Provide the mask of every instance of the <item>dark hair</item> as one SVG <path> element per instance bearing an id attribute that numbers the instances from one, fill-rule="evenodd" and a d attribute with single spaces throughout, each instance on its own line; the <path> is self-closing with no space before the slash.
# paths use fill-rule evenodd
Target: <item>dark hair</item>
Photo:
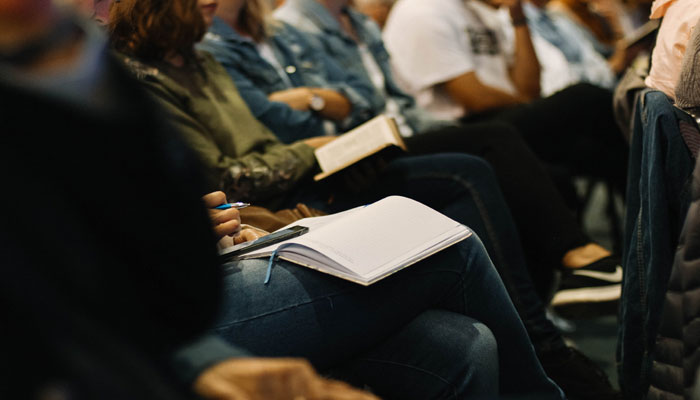
<path id="1" fill-rule="evenodd" d="M 168 54 L 173 53 L 179 54 L 190 60 L 194 55 L 194 45 L 203 37 L 207 28 L 197 4 L 197 0 L 122 0 L 113 3 L 110 9 L 110 17 L 109 26 L 110 38 L 113 48 L 123 53 L 131 55 L 143 60 L 163 60 Z"/>

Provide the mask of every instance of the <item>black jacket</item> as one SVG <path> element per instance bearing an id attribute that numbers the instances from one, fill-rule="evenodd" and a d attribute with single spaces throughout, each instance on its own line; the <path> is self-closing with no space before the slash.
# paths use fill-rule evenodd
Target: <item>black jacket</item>
<path id="1" fill-rule="evenodd" d="M 37 398 L 32 392 L 47 384 L 66 386 L 71 398 L 130 399 L 181 399 L 184 392 L 166 370 L 172 350 L 201 333 L 214 319 L 220 298 L 221 277 L 215 247 L 215 240 L 201 199 L 199 165 L 172 129 L 162 126 L 155 109 L 139 87 L 113 60 L 108 59 L 96 103 L 75 103 L 22 88 L 0 75 L 0 280 L 0 399 Z"/>
<path id="2" fill-rule="evenodd" d="M 651 376 L 651 383 L 648 395 L 649 400 L 668 400 L 693 399 L 692 391 L 700 361 L 700 163 L 696 163 L 692 179 L 692 200 L 681 235 L 668 285 L 662 318 L 657 337 Z"/>

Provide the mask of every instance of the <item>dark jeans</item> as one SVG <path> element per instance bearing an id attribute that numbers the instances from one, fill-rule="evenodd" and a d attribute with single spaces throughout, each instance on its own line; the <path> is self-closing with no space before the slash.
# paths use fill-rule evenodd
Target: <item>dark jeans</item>
<path id="1" fill-rule="evenodd" d="M 547 378 L 538 361 L 521 322 L 478 237 L 473 236 L 369 287 L 365 287 L 280 260 L 273 268 L 270 284 L 264 285 L 268 260 L 247 260 L 225 264 L 225 305 L 215 331 L 221 336 L 259 356 L 288 356 L 308 358 L 322 372 L 346 379 L 361 387 L 366 386 L 387 399 L 435 399 L 495 398 L 500 393 L 518 398 L 559 399 L 563 397 L 558 387 Z"/>
<path id="2" fill-rule="evenodd" d="M 433 155 L 404 157 L 394 160 L 384 169 L 379 178 L 371 187 L 359 193 L 336 189 L 333 193 L 334 203 L 326 204 L 329 193 L 313 185 L 301 188 L 287 199 L 289 206 L 302 202 L 330 212 L 337 212 L 359 205 L 369 203 L 390 195 L 401 195 L 417 200 L 470 227 L 481 237 L 498 270 L 538 352 L 560 349 L 565 345 L 561 335 L 546 317 L 543 304 L 533 287 L 525 262 L 519 236 L 492 169 L 483 159 L 465 154 L 442 153 Z"/>
<path id="3" fill-rule="evenodd" d="M 637 104 L 631 145 L 623 259 L 624 270 L 621 301 L 617 356 L 619 364 L 619 381 L 627 399 L 636 399 L 645 396 L 649 386 L 649 376 L 653 359 L 653 352 L 668 281 L 682 225 L 690 203 L 689 181 L 691 177 L 694 163 L 679 129 L 679 121 L 694 125 L 692 118 L 675 110 L 665 95 L 657 90 L 640 95 L 641 103 Z"/>
<path id="4" fill-rule="evenodd" d="M 594 177 L 607 180 L 623 193 L 625 188 L 628 148 L 614 119 L 612 107 L 612 94 L 610 90 L 587 84 L 577 84 L 545 98 L 538 99 L 530 103 L 467 116 L 463 122 L 475 122 L 498 121 L 509 123 L 521 133 L 524 140 L 540 159 L 551 164 L 566 166 L 571 174 Z"/>
<path id="5" fill-rule="evenodd" d="M 459 151 L 483 157 L 492 167 L 519 232 L 531 276 L 541 296 L 545 299 L 551 283 L 553 271 L 562 267 L 561 260 L 566 252 L 576 247 L 585 245 L 589 240 L 579 227 L 574 215 L 562 197 L 548 173 L 535 155 L 524 141 L 521 134 L 509 124 L 498 122 L 470 124 L 442 129 L 407 138 L 406 143 L 412 154 L 427 154 L 445 151 Z"/>

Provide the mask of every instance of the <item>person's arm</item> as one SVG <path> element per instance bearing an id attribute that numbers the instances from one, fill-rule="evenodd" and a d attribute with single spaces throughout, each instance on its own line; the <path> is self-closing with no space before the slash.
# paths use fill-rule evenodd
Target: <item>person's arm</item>
<path id="1" fill-rule="evenodd" d="M 285 103 L 295 110 L 316 112 L 322 117 L 336 121 L 340 121 L 346 118 L 350 113 L 352 107 L 348 99 L 338 92 L 333 90 L 324 88 L 297 87 L 271 93 L 268 95 L 268 99 L 272 101 Z M 311 108 L 314 95 L 322 98 L 325 104 L 321 110 L 316 111 Z"/>
<path id="2" fill-rule="evenodd" d="M 400 8 L 400 17 L 390 21 L 384 34 L 385 45 L 391 54 L 394 68 L 417 90 L 438 86 L 456 103 L 462 106 L 466 112 L 478 112 L 524 102 L 525 98 L 507 92 L 501 89 L 483 83 L 476 74 L 476 52 L 471 46 L 471 41 L 462 39 L 468 33 L 463 31 L 461 25 L 453 21 L 447 21 L 441 13 L 434 9 L 418 9 Z M 414 48 L 421 48 L 421 52 L 416 52 Z"/>
<path id="3" fill-rule="evenodd" d="M 296 109 L 284 102 L 274 101 L 269 98 L 267 93 L 252 81 L 247 74 L 245 68 L 235 56 L 235 51 L 227 48 L 227 44 L 205 40 L 198 45 L 199 49 L 210 52 L 223 67 L 234 82 L 239 93 L 255 117 L 269 129 L 284 143 L 290 143 L 302 139 L 315 136 L 320 136 L 325 134 L 323 117 L 311 111 Z"/>
<path id="4" fill-rule="evenodd" d="M 442 86 L 452 100 L 463 106 L 463 108 L 469 112 L 480 112 L 488 110 L 527 102 L 527 98 L 521 96 L 513 95 L 495 88 L 483 84 L 476 75 L 475 71 L 471 71 L 449 80 L 442 84 Z"/>
<path id="5" fill-rule="evenodd" d="M 340 66 L 329 54 L 318 38 L 311 34 L 297 29 L 288 24 L 282 23 L 284 27 L 284 34 L 277 37 L 275 41 L 278 45 L 287 47 L 296 46 L 303 50 L 297 55 L 304 64 L 304 70 L 301 76 L 306 86 L 313 87 L 321 87 L 333 90 L 341 94 L 350 102 L 351 108 L 349 114 L 344 120 L 338 122 L 338 130 L 343 131 L 356 126 L 370 119 L 375 115 L 377 110 L 383 110 L 385 104 L 381 96 L 377 96 L 375 87 L 367 80 L 355 74 Z"/>
<path id="6" fill-rule="evenodd" d="M 182 382 L 191 386 L 195 393 L 205 399 L 220 400 L 224 399 L 249 400 L 285 400 L 293 398 L 340 400 L 380 400 L 368 393 L 355 389 L 344 383 L 320 377 L 309 363 L 305 359 L 283 358 L 266 358 L 252 357 L 248 352 L 232 346 L 215 335 L 205 335 L 176 350 L 170 359 L 173 370 Z"/>
<path id="7" fill-rule="evenodd" d="M 519 93 L 524 99 L 531 100 L 539 97 L 541 91 L 540 84 L 540 66 L 531 38 L 525 15 L 522 6 L 521 0 L 496 0 L 495 3 L 508 7 L 511 19 L 514 29 L 515 52 L 514 57 L 514 62 L 509 71 L 510 77 L 512 81 Z"/>
<path id="8" fill-rule="evenodd" d="M 176 96 L 158 84 L 147 83 L 146 88 L 152 93 L 166 115 L 166 119 L 180 132 L 193 150 L 198 154 L 206 169 L 207 178 L 230 197 L 239 200 L 268 199 L 285 191 L 307 176 L 317 166 L 312 146 L 301 141 L 286 145 L 281 143 L 271 134 L 263 146 L 259 146 L 258 151 L 236 157 L 232 157 L 223 153 L 211 136 L 210 132 L 187 112 Z"/>

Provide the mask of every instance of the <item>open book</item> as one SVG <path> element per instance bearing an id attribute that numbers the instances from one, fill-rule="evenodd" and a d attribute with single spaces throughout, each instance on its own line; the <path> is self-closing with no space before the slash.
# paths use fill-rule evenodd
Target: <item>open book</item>
<path id="1" fill-rule="evenodd" d="M 399 133 L 393 118 L 384 115 L 380 115 L 343 134 L 333 141 L 315 150 L 315 155 L 322 172 L 313 178 L 318 181 L 335 173 L 388 147 L 396 146 L 406 151 L 406 147 Z"/>
<path id="2" fill-rule="evenodd" d="M 427 257 L 470 236 L 472 232 L 469 228 L 414 200 L 398 196 L 390 196 L 374 203 L 336 214 L 299 220 L 288 226 L 307 226 L 309 230 L 307 234 L 242 255 L 238 259 L 268 257 L 276 250 L 279 258 L 364 285 L 369 285 Z"/>

